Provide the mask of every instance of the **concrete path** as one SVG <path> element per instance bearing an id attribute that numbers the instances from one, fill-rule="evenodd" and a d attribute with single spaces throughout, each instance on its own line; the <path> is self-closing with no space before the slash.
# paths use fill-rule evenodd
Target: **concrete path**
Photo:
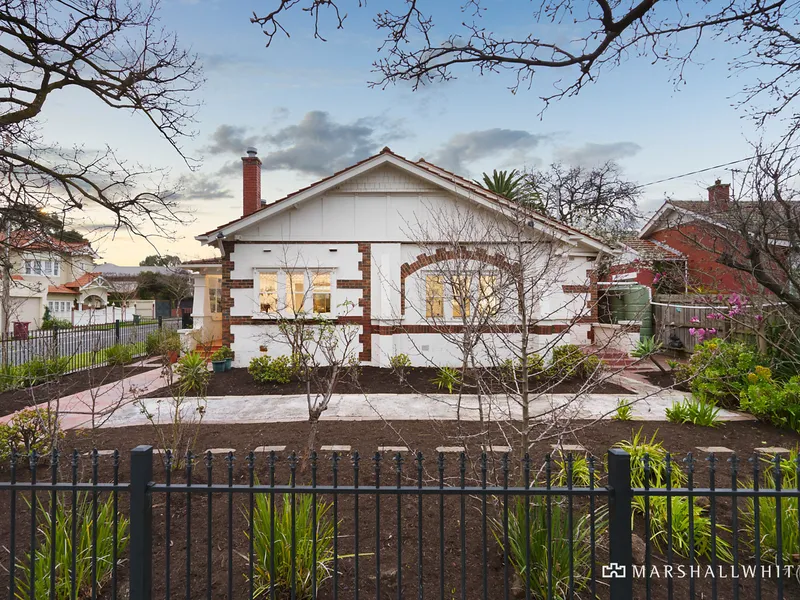
<path id="1" fill-rule="evenodd" d="M 160 366 L 149 371 L 115 382 L 62 398 L 58 405 L 63 428 L 120 427 L 142 425 L 149 422 L 143 410 L 162 423 L 171 423 L 172 398 L 135 399 L 167 385 Z M 548 394 L 537 397 L 530 405 L 531 414 L 538 419 L 609 419 L 615 412 L 618 400 L 623 399 L 629 401 L 635 420 L 665 421 L 665 409 L 690 394 L 656 387 L 638 378 L 615 375 L 608 379 L 630 390 L 632 394 Z M 457 420 L 459 411 L 456 396 L 444 394 L 336 394 L 321 419 L 358 421 L 379 420 Z M 209 397 L 205 402 L 191 398 L 185 400 L 181 408 L 184 419 L 196 418 L 200 407 L 205 411 L 204 422 L 210 424 L 231 423 L 275 423 L 307 420 L 307 401 L 305 395 L 265 395 Z M 487 418 L 497 420 L 521 420 L 521 405 L 513 398 L 501 395 L 482 399 Z M 478 422 L 480 415 L 477 395 L 464 395 L 461 400 L 460 419 Z M 721 409 L 718 417 L 723 421 L 755 420 L 751 415 Z M 144 361 L 135 366 L 150 366 L 157 363 Z M 7 422 L 13 415 L 0 417 L 0 422 Z"/>
<path id="2" fill-rule="evenodd" d="M 68 429 L 85 427 L 100 426 L 117 410 L 133 404 L 135 398 L 163 387 L 168 384 L 162 374 L 161 365 L 151 370 L 94 388 L 63 397 L 58 401 L 58 410 L 64 429 Z M 143 367 L 159 365 L 159 360 L 146 359 L 130 366 L 135 367 Z M 14 415 L 0 416 L 0 423 L 8 422 Z M 46 408 L 46 404 L 41 404 L 40 408 Z"/>
<path id="3" fill-rule="evenodd" d="M 613 380 L 635 393 L 626 395 L 594 394 L 552 394 L 540 396 L 531 403 L 531 414 L 540 419 L 552 418 L 593 419 L 610 418 L 614 413 L 619 399 L 630 400 L 635 420 L 665 421 L 665 408 L 689 395 L 685 393 L 662 389 L 631 378 L 616 376 Z M 456 396 L 443 394 L 336 394 L 321 419 L 357 421 L 378 420 L 456 420 L 458 410 Z M 307 420 L 307 401 L 304 395 L 265 395 L 261 396 L 231 396 L 207 398 L 203 422 L 211 424 L 233 423 L 275 423 Z M 505 396 L 492 396 L 489 402 L 484 397 L 484 410 L 495 420 L 520 419 L 522 413 L 520 404 Z M 142 404 L 121 406 L 105 423 L 106 428 L 146 424 L 147 420 L 142 413 Z M 170 398 L 152 398 L 141 401 L 146 411 L 162 422 L 170 422 L 168 410 Z M 461 419 L 475 421 L 480 419 L 477 396 L 464 395 L 461 406 Z M 719 418 L 726 421 L 753 420 L 751 415 L 720 409 Z M 197 403 L 192 399 L 183 406 L 185 419 L 197 412 Z"/>

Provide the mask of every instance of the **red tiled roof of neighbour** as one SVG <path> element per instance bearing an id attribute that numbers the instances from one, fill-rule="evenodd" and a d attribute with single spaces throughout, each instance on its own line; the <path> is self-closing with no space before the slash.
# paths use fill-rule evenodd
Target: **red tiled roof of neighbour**
<path id="1" fill-rule="evenodd" d="M 82 275 L 77 279 L 71 282 L 64 284 L 65 287 L 78 289 L 86 285 L 91 282 L 95 279 L 101 276 L 101 274 L 96 272 L 91 273 L 86 273 Z"/>
<path id="2" fill-rule="evenodd" d="M 652 260 L 672 260 L 685 258 L 682 253 L 670 247 L 665 244 L 650 240 L 634 238 L 621 239 L 621 243 L 629 248 L 644 258 Z"/>
<path id="3" fill-rule="evenodd" d="M 72 253 L 85 252 L 89 254 L 95 254 L 89 242 L 67 242 L 39 232 L 13 231 L 10 238 L 4 233 L 0 233 L 0 242 L 5 242 L 8 238 L 10 247 L 20 250 L 33 250 L 54 251 L 68 253 Z"/>
<path id="4" fill-rule="evenodd" d="M 506 206 L 509 200 L 475 183 L 442 168 L 432 164 L 422 159 L 416 162 L 410 160 L 394 152 L 387 145 L 378 154 L 368 157 L 311 184 L 295 191 L 269 204 L 263 206 L 253 213 L 240 217 L 221 225 L 201 235 L 209 235 L 223 228 L 236 223 L 264 209 L 286 201 L 310 189 L 351 170 L 383 154 L 389 154 L 412 165 L 422 168 L 431 173 L 450 180 L 458 185 L 465 187 L 491 201 Z M 560 229 L 573 232 L 599 242 L 597 238 L 535 211 L 531 211 L 539 218 Z"/>
<path id="5" fill-rule="evenodd" d="M 58 294 L 66 294 L 75 295 L 79 293 L 76 289 L 71 289 L 65 285 L 49 285 L 48 288 L 48 293 L 51 294 L 55 293 Z"/>
<path id="6" fill-rule="evenodd" d="M 23 281 L 24 281 L 24 277 L 20 275 L 16 274 L 15 274 L 11 276 L 12 280 Z"/>
<path id="7" fill-rule="evenodd" d="M 707 201 L 697 200 L 669 200 L 664 203 L 676 209 L 704 217 L 722 226 L 732 225 L 737 229 L 743 225 L 752 226 L 753 231 L 765 228 L 770 238 L 784 240 L 789 238 L 789 228 L 786 224 L 790 222 L 796 223 L 800 218 L 800 202 L 795 201 L 779 202 L 759 202 L 743 200 L 738 200 L 716 206 Z"/>

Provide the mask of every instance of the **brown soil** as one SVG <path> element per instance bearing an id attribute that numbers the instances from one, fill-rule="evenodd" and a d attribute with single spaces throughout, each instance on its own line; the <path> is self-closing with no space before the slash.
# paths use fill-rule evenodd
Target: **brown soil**
<path id="1" fill-rule="evenodd" d="M 672 388 L 681 391 L 690 391 L 689 386 L 685 383 L 676 384 L 673 374 L 669 372 L 666 373 L 656 370 L 641 371 L 641 375 L 647 379 L 647 381 L 654 385 L 664 388 Z"/>
<path id="2" fill-rule="evenodd" d="M 7 415 L 21 409 L 33 406 L 34 404 L 48 402 L 89 389 L 117 381 L 121 379 L 151 370 L 155 367 L 135 367 L 124 365 L 126 366 L 107 366 L 75 372 L 61 377 L 53 381 L 33 387 L 0 393 L 0 416 Z"/>
<path id="3" fill-rule="evenodd" d="M 389 369 L 374 367 L 361 367 L 356 381 L 352 376 L 342 377 L 336 389 L 336 393 L 383 393 L 387 394 L 416 393 L 430 394 L 435 393 L 447 393 L 447 389 L 439 389 L 433 382 L 439 369 L 428 367 L 407 368 L 403 381 Z M 240 395 L 271 395 L 304 393 L 303 383 L 299 381 L 292 381 L 286 384 L 262 384 L 255 381 L 245 368 L 237 368 L 226 372 L 213 374 L 207 392 L 207 396 Z M 587 382 L 580 379 L 556 381 L 536 381 L 532 379 L 530 384 L 533 393 L 575 393 L 587 389 Z M 623 387 L 607 381 L 588 383 L 588 388 L 593 393 L 625 394 L 632 393 Z M 492 391 L 501 393 L 508 390 L 499 380 L 488 383 Z M 150 393 L 145 397 L 162 397 L 169 394 L 165 388 Z M 465 394 L 475 393 L 475 387 L 468 384 L 464 389 Z"/>
<path id="4" fill-rule="evenodd" d="M 363 598 L 396 598 L 397 549 L 401 549 L 402 598 L 418 597 L 418 569 L 421 561 L 425 597 L 439 598 L 440 525 L 443 529 L 445 598 L 461 598 L 462 576 L 467 598 L 484 598 L 483 544 L 480 500 L 474 496 L 464 498 L 464 553 L 461 549 L 462 508 L 458 497 L 445 497 L 441 509 L 439 495 L 422 496 L 422 530 L 418 525 L 418 496 L 404 495 L 399 502 L 402 517 L 398 533 L 396 494 L 381 495 L 379 511 L 374 493 L 359 498 L 359 591 Z M 201 459 L 195 464 L 191 479 L 198 489 L 188 507 L 186 493 L 154 494 L 153 598 L 167 597 L 165 572 L 168 553 L 171 593 L 205 599 L 209 577 L 212 598 L 227 598 L 228 573 L 232 574 L 233 598 L 247 598 L 247 494 L 203 493 L 208 472 Z M 360 485 L 372 486 L 376 482 L 373 455 L 379 445 L 402 445 L 424 453 L 423 478 L 426 485 L 438 485 L 436 446 L 466 444 L 468 455 L 465 477 L 468 486 L 477 484 L 480 473 L 474 462 L 484 438 L 477 423 L 454 423 L 410 422 L 320 422 L 319 444 L 348 444 L 361 451 Z M 796 446 L 800 437 L 759 423 L 729 423 L 713 429 L 665 423 L 573 423 L 573 431 L 564 442 L 579 442 L 598 456 L 640 427 L 647 436 L 654 434 L 680 459 L 700 445 L 722 445 L 735 449 L 745 459 L 757 445 Z M 201 427 L 195 448 L 232 447 L 238 451 L 229 475 L 235 484 L 248 484 L 246 453 L 260 445 L 287 445 L 287 452 L 303 452 L 309 428 L 305 422 L 255 425 L 210 425 Z M 90 435 L 69 433 L 65 445 L 85 452 L 94 444 L 99 448 L 119 448 L 124 451 L 119 476 L 121 481 L 129 481 L 128 450 L 138 444 L 157 442 L 152 427 L 98 430 Z M 340 495 L 338 504 L 339 530 L 338 598 L 353 598 L 355 586 L 355 506 L 352 495 Z M 486 598 L 503 598 L 505 580 L 502 554 L 489 529 L 486 542 Z M 26 547 L 30 522 L 25 503 L 18 498 L 17 555 Z M 381 462 L 380 481 L 383 487 L 396 485 L 396 462 L 387 454 Z M 536 441 L 530 449 L 535 473 L 553 442 L 553 438 Z M 444 473 L 445 486 L 459 484 L 458 456 L 447 455 Z M 317 478 L 318 485 L 331 484 L 330 453 L 320 454 Z M 414 456 L 404 455 L 402 483 L 407 486 L 417 485 Z M 339 465 L 339 486 L 353 484 L 352 457 L 345 455 Z M 283 452 L 277 461 L 274 480 L 283 485 L 290 480 L 289 460 Z M 223 484 L 228 482 L 226 460 L 218 456 L 213 460 L 212 481 Z M 267 459 L 258 455 L 253 473 L 263 484 L 271 480 Z M 705 486 L 708 481 L 708 463 L 698 456 L 695 486 Z M 669 596 L 666 581 L 652 580 L 652 598 L 662 600 Z M 721 523 L 729 523 L 731 508 L 729 500 L 719 499 L 716 506 Z M 502 498 L 490 497 L 487 509 L 490 519 L 502 516 Z M 674 580 L 674 598 L 688 598 L 688 580 Z M 100 481 L 111 480 L 110 457 L 100 457 Z M 489 481 L 503 480 L 499 462 L 493 456 L 489 466 Z M 752 580 L 739 580 L 742 598 L 756 598 Z M 696 598 L 710 597 L 710 579 L 697 580 Z M 720 580 L 718 598 L 732 598 L 732 580 Z M 721 486 L 730 482 L 726 463 L 721 459 L 716 481 Z M 800 586 L 793 580 L 786 583 L 786 598 L 800 598 Z M 312 472 L 301 465 L 297 471 L 297 485 L 309 483 Z M 606 564 L 605 537 L 599 538 L 597 564 Z M 598 577 L 598 598 L 609 598 L 608 581 Z M 156 457 L 155 481 L 163 483 L 166 477 L 160 458 Z M 8 518 L 0 519 L 0 539 L 8 546 Z M 327 580 L 320 591 L 319 598 L 332 598 L 333 580 Z M 519 461 L 511 460 L 511 486 L 519 482 Z M 575 499 L 575 518 L 587 512 L 586 499 Z M 776 597 L 773 580 L 763 584 L 763 597 Z M 125 597 L 128 569 L 121 567 L 119 587 Z M 8 514 L 8 492 L 0 494 L 0 514 Z M 186 547 L 191 549 L 189 591 L 186 587 Z M 506 440 L 499 429 L 492 428 L 490 438 L 499 445 Z M 645 580 L 636 581 L 636 598 L 645 598 Z M 228 563 L 228 527 L 233 531 L 232 563 Z M 80 474 L 89 476 L 89 459 L 81 459 Z M 173 483 L 186 482 L 185 472 L 173 473 Z M 662 565 L 664 557 L 653 548 L 653 564 Z M 166 533 L 167 497 L 171 522 L 168 543 Z M 126 492 L 119 495 L 121 511 L 127 512 Z M 747 550 L 743 549 L 742 564 L 754 564 Z M 376 594 L 375 572 L 380 572 L 381 592 Z M 39 479 L 48 477 L 47 467 L 40 468 Z M 643 535 L 641 518 L 637 518 L 637 530 Z M 544 425 L 532 435 L 545 435 Z M 4 570 L 0 576 L 0 585 L 6 585 Z M 7 479 L 8 471 L 0 472 L 0 479 Z M 187 545 L 187 532 L 191 530 L 191 543 Z M 579 596 L 588 599 L 588 590 Z M 24 470 L 17 476 L 27 478 Z"/>

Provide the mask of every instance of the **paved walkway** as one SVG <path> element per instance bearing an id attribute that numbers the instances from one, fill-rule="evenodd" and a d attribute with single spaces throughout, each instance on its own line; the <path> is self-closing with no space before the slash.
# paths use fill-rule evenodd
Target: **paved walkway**
<path id="1" fill-rule="evenodd" d="M 638 420 L 665 421 L 665 408 L 686 397 L 687 393 L 664 390 L 638 380 L 616 375 L 612 380 L 635 392 L 627 395 L 587 394 L 577 397 L 573 394 L 553 394 L 540 396 L 531 403 L 531 414 L 536 418 L 545 419 L 555 415 L 561 418 L 584 419 L 610 418 L 614 414 L 619 398 L 631 401 L 634 418 Z M 351 421 L 384 420 L 456 420 L 458 409 L 455 396 L 440 394 L 338 394 L 333 397 L 329 406 L 322 416 L 322 420 L 346 420 Z M 209 424 L 236 423 L 275 423 L 307 420 L 307 403 L 305 395 L 265 395 L 261 396 L 231 396 L 207 398 L 204 421 Z M 494 396 L 489 403 L 484 397 L 484 408 L 494 420 L 521 419 L 521 406 L 506 396 Z M 147 422 L 138 404 L 121 406 L 103 426 L 114 427 L 141 425 Z M 164 422 L 169 422 L 167 399 L 151 398 L 142 401 L 147 411 Z M 465 394 L 462 398 L 461 415 L 462 420 L 476 421 L 480 419 L 477 396 Z M 721 409 L 718 418 L 729 421 L 753 420 L 753 416 Z M 184 415 L 188 417 L 198 406 L 192 401 L 186 403 Z"/>
<path id="2" fill-rule="evenodd" d="M 159 367 L 125 379 L 62 398 L 58 406 L 64 429 L 99 427 L 121 427 L 148 424 L 143 408 L 161 422 L 169 423 L 172 398 L 152 398 L 135 401 L 141 396 L 167 385 Z M 635 420 L 665 421 L 665 409 L 689 394 L 658 388 L 638 378 L 615 375 L 609 380 L 631 390 L 632 394 L 623 395 L 611 394 L 551 394 L 538 396 L 530 405 L 531 414 L 538 419 L 557 417 L 565 419 L 606 419 L 613 416 L 619 399 L 629 400 Z M 444 394 L 336 394 L 322 416 L 322 420 L 456 420 L 459 410 L 456 397 Z M 264 395 L 207 397 L 204 422 L 209 424 L 268 423 L 303 421 L 307 419 L 307 401 L 305 395 Z M 503 395 L 483 398 L 483 408 L 489 418 L 496 420 L 521 419 L 521 406 L 511 398 Z M 461 402 L 460 415 L 462 420 L 475 421 L 481 419 L 477 396 L 464 395 Z M 720 409 L 719 418 L 724 421 L 753 420 L 751 415 Z M 197 413 L 198 400 L 187 399 L 181 408 L 187 420 Z M 9 420 L 12 415 L 0 417 L 0 423 Z M 152 364 L 146 361 L 136 366 L 148 366 Z"/>
<path id="3" fill-rule="evenodd" d="M 146 394 L 163 387 L 167 384 L 162 374 L 162 368 L 159 366 L 151 370 L 130 376 L 124 379 L 60 398 L 58 409 L 64 429 L 87 427 L 103 425 L 109 417 L 122 407 L 132 407 L 135 397 Z M 148 359 L 130 366 L 134 367 L 144 367 L 158 365 L 158 360 Z M 0 423 L 7 422 L 13 415 L 0 416 Z"/>

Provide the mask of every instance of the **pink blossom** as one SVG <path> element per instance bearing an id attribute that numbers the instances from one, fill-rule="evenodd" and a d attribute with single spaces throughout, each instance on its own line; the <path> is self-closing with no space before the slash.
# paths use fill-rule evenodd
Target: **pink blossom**
<path id="1" fill-rule="evenodd" d="M 707 334 L 712 335 L 717 333 L 717 330 L 714 328 L 709 328 L 706 332 Z"/>
<path id="2" fill-rule="evenodd" d="M 689 328 L 689 334 L 692 336 L 696 335 L 697 329 L 692 327 L 693 328 Z"/>
<path id="3" fill-rule="evenodd" d="M 762 322 L 764 318 L 763 315 L 759 314 L 757 315 L 755 315 L 755 320 L 760 323 L 761 322 Z"/>
<path id="4" fill-rule="evenodd" d="M 699 323 L 700 321 L 701 320 L 697 317 L 692 317 L 690 320 L 691 323 Z"/>

